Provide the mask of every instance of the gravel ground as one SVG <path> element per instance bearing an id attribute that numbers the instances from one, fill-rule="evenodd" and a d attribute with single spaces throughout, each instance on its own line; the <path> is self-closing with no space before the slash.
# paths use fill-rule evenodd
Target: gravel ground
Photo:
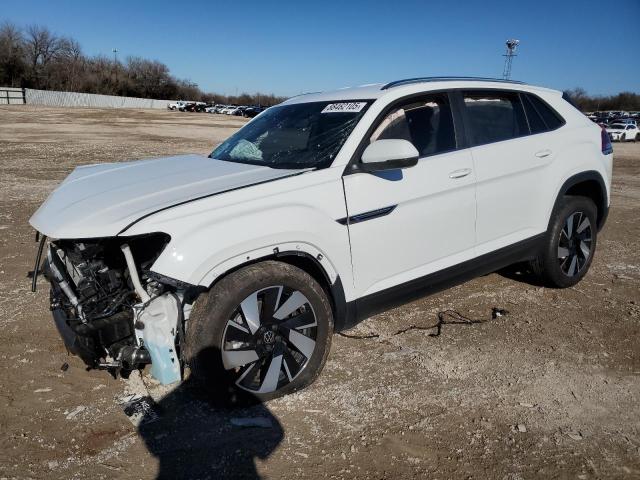
<path id="1" fill-rule="evenodd" d="M 557 290 L 543 288 L 518 267 L 495 273 L 369 319 L 344 336 L 335 335 L 330 359 L 318 381 L 307 390 L 240 412 L 215 410 L 186 384 L 168 392 L 144 376 L 124 381 L 99 371 L 86 372 L 78 359 L 68 356 L 51 322 L 45 281 L 36 294 L 30 293 L 26 272 L 31 269 L 36 247 L 27 219 L 57 184 L 77 165 L 135 159 L 181 153 L 205 153 L 244 123 L 242 119 L 211 115 L 156 111 L 81 109 L 47 109 L 24 106 L 0 107 L 0 328 L 0 478 L 249 478 L 257 474 L 266 478 L 490 478 L 507 479 L 550 478 L 640 478 L 640 144 L 615 144 L 613 203 L 590 273 L 576 288 Z M 124 394 L 148 391 L 158 402 L 159 419 L 136 429 L 118 403 Z M 440 336 L 434 336 L 437 313 L 447 308 L 485 322 L 444 324 Z M 238 419 L 258 418 L 259 427 L 238 427 Z M 492 307 L 506 308 L 508 314 L 491 321 Z"/>

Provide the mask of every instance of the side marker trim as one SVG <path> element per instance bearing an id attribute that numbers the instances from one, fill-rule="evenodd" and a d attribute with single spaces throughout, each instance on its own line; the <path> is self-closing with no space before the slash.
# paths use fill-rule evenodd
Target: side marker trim
<path id="1" fill-rule="evenodd" d="M 369 220 L 388 215 L 398 206 L 396 205 L 385 207 L 355 215 L 335 220 L 340 224 L 347 225 L 354 224 Z"/>

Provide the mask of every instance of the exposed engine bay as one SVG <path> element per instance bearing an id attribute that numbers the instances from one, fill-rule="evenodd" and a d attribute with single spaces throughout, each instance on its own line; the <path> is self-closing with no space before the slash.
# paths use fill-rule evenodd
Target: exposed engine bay
<path id="1" fill-rule="evenodd" d="M 182 367 L 180 346 L 183 337 L 184 315 L 197 292 L 197 287 L 151 272 L 150 267 L 169 241 L 169 236 L 160 232 L 142 236 L 79 240 L 58 240 L 50 242 L 41 270 L 51 284 L 51 308 L 55 322 L 68 350 L 82 359 L 88 367 L 108 370 L 114 375 L 128 376 L 131 371 L 151 363 L 151 374 L 165 385 L 181 379 Z"/>

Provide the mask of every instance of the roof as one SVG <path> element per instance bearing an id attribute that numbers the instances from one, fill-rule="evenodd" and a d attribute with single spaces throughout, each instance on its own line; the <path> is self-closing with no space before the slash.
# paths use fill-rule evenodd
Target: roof
<path id="1" fill-rule="evenodd" d="M 517 81 L 509 81 L 498 79 L 471 77 L 421 77 L 394 81 L 387 83 L 378 83 L 352 87 L 347 87 L 331 91 L 306 93 L 288 99 L 284 104 L 330 101 L 363 100 L 374 100 L 386 95 L 400 96 L 426 90 L 434 90 L 454 88 L 513 88 L 532 91 L 539 90 L 550 92 L 557 92 L 546 88 L 530 85 Z M 425 89 L 427 83 L 429 88 Z"/>

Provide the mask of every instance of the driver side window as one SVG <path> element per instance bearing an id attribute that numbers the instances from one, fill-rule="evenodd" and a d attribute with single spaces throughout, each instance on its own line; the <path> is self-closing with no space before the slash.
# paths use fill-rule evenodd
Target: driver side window
<path id="1" fill-rule="evenodd" d="M 393 109 L 380 123 L 370 138 L 370 143 L 381 139 L 400 139 L 407 140 L 415 146 L 421 157 L 433 155 L 456 149 L 456 142 L 454 124 L 448 95 L 445 93 L 426 96 L 419 99 L 414 99 Z"/>

